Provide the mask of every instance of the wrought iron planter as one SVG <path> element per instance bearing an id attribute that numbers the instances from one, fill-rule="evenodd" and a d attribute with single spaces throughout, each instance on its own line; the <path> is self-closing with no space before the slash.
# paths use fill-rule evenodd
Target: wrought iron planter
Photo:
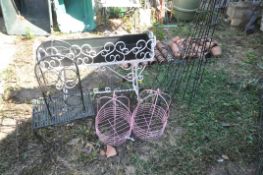
<path id="1" fill-rule="evenodd" d="M 103 71 L 107 70 L 126 80 L 132 84 L 132 88 L 126 89 L 112 89 L 106 86 L 104 91 L 99 91 L 97 88 L 93 89 L 95 94 L 102 93 L 107 93 L 115 91 L 115 92 L 124 91 L 135 91 L 136 94 L 139 95 L 138 81 L 143 79 L 142 72 L 145 67 L 144 63 L 150 62 L 154 60 L 154 49 L 156 42 L 155 38 L 151 32 L 147 33 L 130 35 L 108 37 L 88 38 L 76 39 L 60 41 L 56 40 L 48 41 L 43 43 L 37 48 L 36 52 L 36 56 L 37 60 L 41 60 L 43 57 L 54 55 L 67 57 L 74 61 L 80 69 L 95 68 Z M 121 74 L 114 70 L 116 66 L 120 67 L 126 71 L 126 74 Z M 128 65 L 128 67 L 124 67 L 120 65 Z"/>

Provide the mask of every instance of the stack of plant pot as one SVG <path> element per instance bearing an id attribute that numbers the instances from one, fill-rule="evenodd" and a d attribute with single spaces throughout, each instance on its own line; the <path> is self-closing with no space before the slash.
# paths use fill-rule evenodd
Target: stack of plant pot
<path id="1" fill-rule="evenodd" d="M 229 3 L 229 5 L 227 9 L 227 13 L 231 26 L 245 26 L 247 22 L 248 22 L 251 17 L 252 13 L 254 13 L 260 9 L 258 8 L 260 4 L 256 4 L 251 2 L 240 1 L 238 2 L 233 2 Z"/>
<path id="2" fill-rule="evenodd" d="M 174 8 L 175 18 L 178 20 L 187 21 L 191 21 L 194 17 L 194 15 L 198 8 L 201 2 L 201 0 L 174 0 Z"/>

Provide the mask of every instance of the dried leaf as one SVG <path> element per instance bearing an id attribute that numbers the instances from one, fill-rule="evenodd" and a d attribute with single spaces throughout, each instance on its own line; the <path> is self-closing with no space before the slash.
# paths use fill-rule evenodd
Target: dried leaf
<path id="1" fill-rule="evenodd" d="M 81 141 L 81 139 L 79 138 L 75 138 L 71 140 L 67 143 L 67 145 L 74 146 L 80 143 Z"/>
<path id="2" fill-rule="evenodd" d="M 88 154 L 90 154 L 94 149 L 93 145 L 89 143 L 86 143 L 85 147 L 82 149 L 82 151 Z"/>
<path id="3" fill-rule="evenodd" d="M 226 123 L 222 123 L 220 124 L 224 127 L 231 127 L 236 126 L 236 124 Z"/>
<path id="4" fill-rule="evenodd" d="M 222 155 L 222 158 L 225 160 L 229 160 L 229 157 L 226 155 Z"/>
<path id="5" fill-rule="evenodd" d="M 223 163 L 224 161 L 225 160 L 221 158 L 216 161 L 219 163 Z"/>

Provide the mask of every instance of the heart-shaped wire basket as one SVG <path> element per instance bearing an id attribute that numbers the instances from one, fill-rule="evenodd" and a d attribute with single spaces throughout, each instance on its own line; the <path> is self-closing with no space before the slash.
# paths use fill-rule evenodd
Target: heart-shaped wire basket
<path id="1" fill-rule="evenodd" d="M 117 96 L 114 92 L 112 97 L 106 96 L 105 96 L 98 98 L 97 103 L 97 110 L 98 110 L 95 121 L 96 134 L 97 134 L 101 142 L 102 142 L 109 145 L 116 146 L 117 146 L 124 143 L 125 142 L 128 137 L 129 139 L 132 129 L 132 115 L 130 111 L 130 103 L 129 99 L 125 96 Z"/>
<path id="2" fill-rule="evenodd" d="M 138 104 L 133 113 L 133 132 L 135 135 L 137 137 L 144 140 L 149 140 L 156 139 L 162 136 L 163 133 L 167 124 L 168 116 L 169 116 L 171 99 L 169 95 L 161 92 L 158 88 L 157 90 L 145 90 L 140 93 L 141 100 Z"/>

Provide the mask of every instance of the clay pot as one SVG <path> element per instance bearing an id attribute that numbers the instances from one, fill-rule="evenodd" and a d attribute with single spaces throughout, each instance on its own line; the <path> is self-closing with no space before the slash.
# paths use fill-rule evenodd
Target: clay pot
<path id="1" fill-rule="evenodd" d="M 222 55 L 222 50 L 220 46 L 215 46 L 211 48 L 211 52 L 213 56 L 217 57 Z"/>
<path id="2" fill-rule="evenodd" d="M 155 48 L 155 59 L 156 59 L 158 63 L 162 63 L 166 61 L 165 58 L 164 58 L 159 50 Z"/>
<path id="3" fill-rule="evenodd" d="M 179 42 L 177 41 L 181 39 L 180 38 L 179 36 L 175 36 L 177 37 L 172 38 L 171 42 L 175 43 Z"/>
<path id="4" fill-rule="evenodd" d="M 181 53 L 180 54 L 180 50 L 177 44 L 172 42 L 171 44 L 170 42 L 170 47 L 172 51 L 174 56 L 176 57 L 180 57 Z"/>

